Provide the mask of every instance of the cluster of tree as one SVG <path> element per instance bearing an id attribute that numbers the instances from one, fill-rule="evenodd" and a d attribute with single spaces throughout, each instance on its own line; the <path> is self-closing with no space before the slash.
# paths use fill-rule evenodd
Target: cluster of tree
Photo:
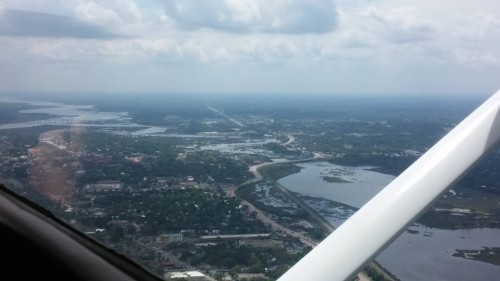
<path id="1" fill-rule="evenodd" d="M 358 154 L 350 153 L 344 157 L 331 159 L 330 162 L 341 165 L 350 166 L 370 166 L 374 167 L 373 170 L 379 172 L 396 176 L 398 175 L 410 166 L 417 158 L 416 156 L 397 157 L 393 157 L 382 155 L 362 154 Z"/>
<path id="2" fill-rule="evenodd" d="M 285 218 L 296 220 L 304 219 L 308 217 L 307 213 L 298 208 L 293 211 L 295 212 L 290 212 L 281 207 L 276 207 L 269 205 L 264 204 L 262 201 L 258 200 L 266 194 L 263 192 L 259 195 L 254 185 L 247 185 L 243 186 L 237 190 L 237 194 L 241 197 L 255 205 L 256 207 L 265 212 L 275 215 L 283 220 Z"/>
<path id="3" fill-rule="evenodd" d="M 365 267 L 365 270 L 364 270 L 371 279 L 371 280 L 376 281 L 385 281 L 387 280 L 384 275 L 377 271 L 377 270 L 370 266 Z"/>
<path id="4" fill-rule="evenodd" d="M 263 148 L 269 150 L 278 155 L 283 156 L 294 156 L 299 155 L 302 153 L 298 150 L 291 150 L 281 144 L 277 143 L 268 143 L 263 145 Z"/>
<path id="5" fill-rule="evenodd" d="M 500 227 L 500 223 L 495 216 L 479 216 L 475 213 L 462 213 L 459 215 L 454 214 L 450 211 L 451 212 L 441 211 L 437 211 L 433 208 L 431 208 L 421 216 L 418 220 L 418 222 L 427 226 L 430 227 L 445 229 L 468 229 L 485 227 L 498 228 Z M 455 206 L 447 204 L 442 203 L 438 201 L 435 205 L 436 208 L 445 209 L 450 209 L 455 208 Z"/>
<path id="6" fill-rule="evenodd" d="M 99 218 L 100 222 L 114 219 L 125 220 L 142 226 L 140 234 L 149 235 L 155 235 L 170 232 L 179 232 L 186 229 L 192 229 L 201 235 L 206 230 L 218 230 L 222 233 L 228 234 L 257 233 L 268 232 L 267 227 L 260 221 L 246 219 L 239 207 L 240 201 L 235 198 L 228 198 L 213 191 L 187 188 L 183 189 L 169 190 L 152 193 L 142 193 L 131 196 L 127 193 L 119 194 L 111 194 L 97 198 L 93 206 L 105 208 L 107 214 L 105 218 Z"/>
<path id="7" fill-rule="evenodd" d="M 468 188 L 483 191 L 489 193 L 489 196 L 500 196 L 500 187 L 498 184 L 498 179 L 500 179 L 500 169 L 497 168 L 500 167 L 500 148 L 496 148 L 491 151 L 486 157 L 479 162 L 477 164 L 457 185 L 459 187 Z"/>
<path id="8" fill-rule="evenodd" d="M 177 117 L 182 120 L 187 120 L 213 117 L 215 115 L 205 106 L 207 102 L 203 101 L 203 97 L 198 97 L 182 95 L 152 95 L 142 94 L 140 100 L 133 96 L 123 96 L 119 99 L 114 98 L 100 97 L 99 100 L 86 101 L 86 103 L 94 104 L 100 111 L 106 111 L 127 112 L 132 117 L 134 122 L 141 124 L 154 125 L 165 125 L 166 116 Z M 180 120 L 176 120 L 178 124 Z"/>
<path id="9" fill-rule="evenodd" d="M 269 165 L 259 168 L 259 172 L 267 179 L 274 181 L 289 175 L 300 172 L 302 168 L 296 165 L 287 163 L 279 163 L 277 164 Z"/>
<path id="10" fill-rule="evenodd" d="M 27 121 L 42 120 L 50 118 L 52 116 L 48 114 L 36 113 L 21 113 L 20 111 L 24 110 L 37 108 L 36 106 L 32 106 L 25 103 L 0 103 L 0 120 L 4 123 L 26 122 Z"/>
<path id="11" fill-rule="evenodd" d="M 241 182 L 250 177 L 247 165 L 243 162 L 227 157 L 216 151 L 199 151 L 189 154 L 182 159 L 178 159 L 177 155 L 181 152 L 172 142 L 163 138 L 121 136 L 99 133 L 88 133 L 85 138 L 88 152 L 111 158 L 103 163 L 94 157 L 87 157 L 82 159 L 86 172 L 80 180 L 80 184 L 91 183 L 100 180 L 110 179 L 123 181 L 127 184 L 140 185 L 145 177 L 173 177 L 184 178 L 191 175 L 198 181 L 206 181 L 209 177 L 218 182 L 236 183 Z M 130 162 L 127 157 L 138 155 L 142 158 L 140 163 Z"/>
<path id="12" fill-rule="evenodd" d="M 303 252 L 296 254 L 290 254 L 283 248 L 257 248 L 245 246 L 238 246 L 236 242 L 220 242 L 216 244 L 200 248 L 195 251 L 184 250 L 181 254 L 181 260 L 188 262 L 194 266 L 202 264 L 208 264 L 229 269 L 232 275 L 243 272 L 250 273 L 265 273 L 268 277 L 277 278 L 280 276 L 289 268 L 304 256 L 307 252 Z"/>

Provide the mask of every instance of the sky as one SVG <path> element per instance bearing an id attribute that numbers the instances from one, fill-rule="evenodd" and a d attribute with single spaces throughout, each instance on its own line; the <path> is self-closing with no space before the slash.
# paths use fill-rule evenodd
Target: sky
<path id="1" fill-rule="evenodd" d="M 396 95 L 490 95 L 500 89 L 500 2 L 496 0 L 337 0 L 117 0 L 0 0 L 0 93 L 64 93 L 83 92 L 105 94 L 129 92 L 144 93 L 326 94 L 337 95 L 383 94 Z"/>

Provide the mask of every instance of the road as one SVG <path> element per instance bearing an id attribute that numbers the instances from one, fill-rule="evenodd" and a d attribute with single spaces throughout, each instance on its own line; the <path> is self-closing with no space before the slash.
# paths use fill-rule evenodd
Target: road
<path id="1" fill-rule="evenodd" d="M 284 146 L 285 146 L 289 145 L 295 141 L 295 137 L 294 136 L 289 134 L 288 137 L 288 141 L 282 144 Z"/>
<path id="2" fill-rule="evenodd" d="M 262 211 L 249 202 L 241 198 L 241 204 L 248 206 L 250 212 L 254 212 L 257 214 L 257 218 L 267 225 L 270 225 L 275 231 L 279 231 L 296 238 L 300 239 L 301 242 L 306 245 L 314 248 L 318 243 L 307 237 L 301 233 L 293 231 L 293 230 L 277 222 L 271 218 Z M 231 188 L 226 192 L 227 196 L 234 197 L 236 196 L 235 191 L 242 186 L 251 184 L 256 183 L 263 180 L 263 175 L 257 170 L 260 168 L 269 165 L 279 163 L 294 163 L 314 160 L 316 158 L 310 158 L 308 159 L 299 160 L 276 162 L 268 162 L 255 165 L 251 166 L 249 170 L 254 176 L 254 179 L 249 180 L 237 186 Z"/>
<path id="3" fill-rule="evenodd" d="M 227 115 L 221 111 L 211 106 L 207 105 L 205 106 L 215 113 L 220 115 L 226 118 L 235 124 L 240 127 L 244 127 L 244 124 L 237 120 Z"/>
<path id="4" fill-rule="evenodd" d="M 313 248 L 317 246 L 320 242 L 309 238 L 302 234 L 294 231 L 291 229 L 277 222 L 271 218 L 262 211 L 249 202 L 240 197 L 242 204 L 247 206 L 251 212 L 256 212 L 257 218 L 267 225 L 271 225 L 273 230 L 280 231 L 286 234 L 299 239 L 304 244 Z M 234 197 L 236 196 L 235 191 L 242 186 L 256 183 L 263 180 L 264 176 L 257 170 L 260 168 L 268 165 L 280 163 L 296 163 L 312 161 L 320 158 L 319 154 L 314 156 L 314 157 L 306 159 L 289 161 L 275 162 L 268 162 L 250 166 L 249 171 L 254 175 L 254 179 L 249 180 L 237 186 L 231 188 L 226 192 L 227 196 Z M 316 213 L 316 212 L 299 200 L 284 187 L 277 183 L 274 183 L 277 187 L 300 207 L 309 214 L 324 228 L 330 232 L 334 232 L 335 228 Z M 397 279 L 393 278 L 386 270 L 375 261 L 372 261 L 369 265 L 383 275 L 386 280 L 397 281 Z M 372 279 L 364 272 L 360 272 L 356 277 L 361 281 L 369 281 Z"/>
<path id="5" fill-rule="evenodd" d="M 325 230 L 329 233 L 333 232 L 336 229 L 327 221 L 301 200 L 299 199 L 294 195 L 290 193 L 290 191 L 277 182 L 275 182 L 274 185 L 276 187 L 284 194 L 295 203 L 311 217 Z"/>
<path id="6" fill-rule="evenodd" d="M 313 248 L 318 244 L 316 242 L 302 234 L 294 231 L 273 220 L 263 212 L 248 201 L 242 199 L 242 204 L 247 206 L 249 211 L 256 213 L 256 217 L 266 225 L 270 225 L 273 229 L 275 231 L 281 232 L 287 235 L 298 238 L 304 244 Z"/>

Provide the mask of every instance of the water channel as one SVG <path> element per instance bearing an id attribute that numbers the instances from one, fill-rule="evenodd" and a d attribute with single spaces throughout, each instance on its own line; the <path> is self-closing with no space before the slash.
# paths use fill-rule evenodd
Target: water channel
<path id="1" fill-rule="evenodd" d="M 454 280 L 458 281 L 479 280 L 498 280 L 500 275 L 500 267 L 486 263 L 452 256 L 456 249 L 465 249 L 478 250 L 484 247 L 500 247 L 500 229 L 491 229 L 487 228 L 464 230 L 450 230 L 431 228 L 416 224 L 411 227 L 412 232 L 405 232 L 382 253 L 376 260 L 402 280 Z M 334 201 L 358 208 L 364 204 L 391 181 L 395 177 L 368 170 L 371 167 L 346 167 L 324 162 L 298 164 L 303 168 L 299 173 L 293 174 L 279 180 L 280 184 L 292 191 L 300 194 Z M 306 200 L 309 205 L 333 224 L 338 227 L 345 219 L 345 214 L 353 214 L 344 208 L 333 206 L 316 201 Z M 333 176 L 348 182 L 336 183 L 328 182 L 322 179 L 326 176 Z"/>

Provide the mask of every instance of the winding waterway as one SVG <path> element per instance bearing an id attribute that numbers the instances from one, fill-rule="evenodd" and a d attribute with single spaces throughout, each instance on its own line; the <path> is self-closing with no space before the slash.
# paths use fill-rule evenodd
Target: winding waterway
<path id="1" fill-rule="evenodd" d="M 97 110 L 93 105 L 77 105 L 49 102 L 36 102 L 13 99 L 0 98 L 0 103 L 25 103 L 31 106 L 36 106 L 40 108 L 21 110 L 18 113 L 30 113 L 47 114 L 53 117 L 37 120 L 21 122 L 0 124 L 0 130 L 9 129 L 29 128 L 48 125 L 53 126 L 60 126 L 64 127 L 73 126 L 98 127 L 120 129 L 120 128 L 127 129 L 122 131 L 114 130 L 113 133 L 125 135 L 140 136 L 158 136 L 178 138 L 205 138 L 209 139 L 224 138 L 239 138 L 239 136 L 235 136 L 222 133 L 179 134 L 174 132 L 167 132 L 170 128 L 133 123 L 127 112 L 105 112 Z"/>

